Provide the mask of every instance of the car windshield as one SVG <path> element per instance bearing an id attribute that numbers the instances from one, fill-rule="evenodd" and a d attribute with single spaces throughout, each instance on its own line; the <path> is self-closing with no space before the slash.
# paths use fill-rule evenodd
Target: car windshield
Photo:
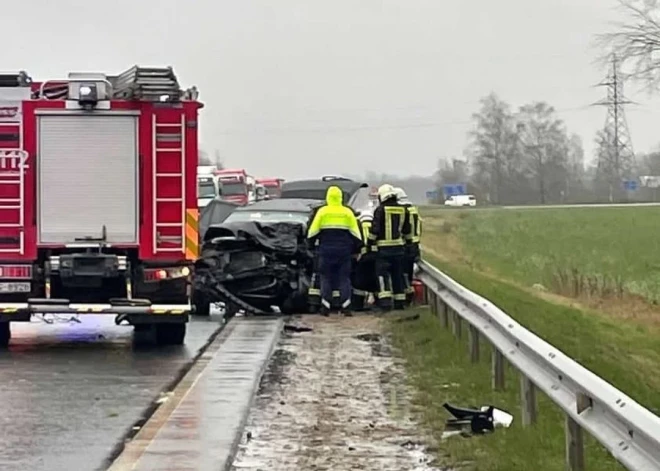
<path id="1" fill-rule="evenodd" d="M 198 198 L 214 198 L 216 195 L 215 184 L 211 181 L 209 182 L 198 182 Z"/>
<path id="2" fill-rule="evenodd" d="M 234 211 L 224 222 L 256 221 L 261 222 L 298 222 L 306 225 L 310 213 L 305 212 L 285 211 Z"/>
<path id="3" fill-rule="evenodd" d="M 235 182 L 222 182 L 223 186 L 222 187 L 222 192 L 223 196 L 243 195 L 247 195 L 247 186 L 245 183 Z"/>

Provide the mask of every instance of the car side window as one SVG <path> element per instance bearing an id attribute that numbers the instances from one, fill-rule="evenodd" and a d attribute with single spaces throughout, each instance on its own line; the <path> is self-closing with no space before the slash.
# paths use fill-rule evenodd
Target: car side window
<path id="1" fill-rule="evenodd" d="M 369 206 L 370 198 L 370 193 L 369 188 L 359 188 L 353 197 L 350 206 L 357 210 L 361 210 L 366 208 Z"/>

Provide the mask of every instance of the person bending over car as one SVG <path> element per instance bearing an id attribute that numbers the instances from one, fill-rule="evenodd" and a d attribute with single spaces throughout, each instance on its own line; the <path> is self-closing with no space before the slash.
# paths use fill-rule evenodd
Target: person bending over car
<path id="1" fill-rule="evenodd" d="M 358 222 L 353 210 L 343 205 L 341 188 L 331 185 L 326 192 L 326 205 L 319 208 L 308 229 L 307 238 L 313 244 L 317 240 L 318 269 L 320 274 L 321 296 L 321 311 L 324 315 L 328 315 L 332 307 L 332 296 L 333 290 L 339 290 L 340 311 L 347 315 L 351 314 L 350 308 L 351 298 L 351 269 L 353 256 L 358 255 L 363 244 Z"/>

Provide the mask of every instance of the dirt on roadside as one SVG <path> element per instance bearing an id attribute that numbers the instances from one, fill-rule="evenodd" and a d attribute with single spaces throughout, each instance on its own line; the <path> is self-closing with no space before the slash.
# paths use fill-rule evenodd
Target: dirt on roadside
<path id="1" fill-rule="evenodd" d="M 232 469 L 281 471 L 304 470 L 424 471 L 441 470 L 432 466 L 419 429 L 411 418 L 403 366 L 392 357 L 381 320 L 374 316 L 336 317 L 305 316 L 295 321 L 312 330 L 284 334 L 263 378 L 247 423 L 245 435 Z"/>

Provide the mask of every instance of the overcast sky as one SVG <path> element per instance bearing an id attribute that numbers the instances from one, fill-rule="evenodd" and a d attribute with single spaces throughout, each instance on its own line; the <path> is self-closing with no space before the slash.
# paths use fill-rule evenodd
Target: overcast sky
<path id="1" fill-rule="evenodd" d="M 592 87 L 604 78 L 594 63 L 593 34 L 604 31 L 618 15 L 614 0 L 192 0 L 115 0 L 111 2 L 60 0 L 25 0 L 4 6 L 2 70 L 26 69 L 35 79 L 64 77 L 70 71 L 106 71 L 114 74 L 134 65 L 172 65 L 186 86 L 197 84 L 205 108 L 200 119 L 202 147 L 211 152 L 218 148 L 228 166 L 246 167 L 256 175 L 292 178 L 330 173 L 360 173 L 370 170 L 401 174 L 431 174 L 440 156 L 460 156 L 466 146 L 471 114 L 477 110 L 479 98 L 493 91 L 516 107 L 532 100 L 546 100 L 560 111 L 570 130 L 582 136 L 589 158 L 592 154 L 594 134 L 604 124 L 605 108 L 587 106 L 603 97 L 605 89 Z M 628 87 L 629 97 L 641 104 L 628 109 L 627 114 L 635 151 L 647 151 L 660 143 L 660 101 Z"/>

